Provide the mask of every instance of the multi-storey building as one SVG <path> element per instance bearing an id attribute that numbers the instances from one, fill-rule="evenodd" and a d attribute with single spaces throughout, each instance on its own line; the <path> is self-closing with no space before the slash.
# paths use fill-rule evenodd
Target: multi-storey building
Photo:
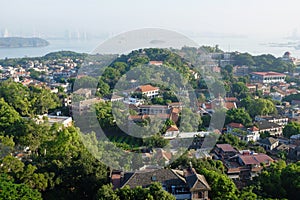
<path id="1" fill-rule="evenodd" d="M 275 72 L 253 72 L 249 75 L 251 75 L 251 81 L 255 83 L 261 83 L 265 84 L 272 83 L 285 82 L 286 75 L 284 74 L 279 73 Z"/>

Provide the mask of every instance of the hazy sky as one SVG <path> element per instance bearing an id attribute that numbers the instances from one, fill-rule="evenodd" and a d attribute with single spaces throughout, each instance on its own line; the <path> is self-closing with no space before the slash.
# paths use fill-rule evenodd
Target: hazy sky
<path id="1" fill-rule="evenodd" d="M 108 0 L 105 1 L 101 0 L 0 0 L 0 31 L 6 28 L 11 32 L 17 34 L 32 34 L 34 31 L 42 34 L 48 36 L 65 33 L 67 30 L 72 31 L 86 31 L 93 34 L 108 33 L 115 33 L 148 27 L 154 27 L 165 28 L 185 33 L 211 33 L 259 36 L 284 37 L 291 35 L 296 29 L 300 29 L 300 1 L 296 0 L 207 0 Z"/>

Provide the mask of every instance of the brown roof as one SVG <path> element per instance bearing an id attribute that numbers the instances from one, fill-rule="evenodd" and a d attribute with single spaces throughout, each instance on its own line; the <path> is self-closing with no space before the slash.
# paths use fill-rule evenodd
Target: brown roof
<path id="1" fill-rule="evenodd" d="M 150 61 L 149 64 L 152 65 L 162 65 L 163 63 L 163 61 Z"/>
<path id="2" fill-rule="evenodd" d="M 239 123 L 235 123 L 233 122 L 227 125 L 228 126 L 234 128 L 244 128 L 243 124 Z"/>
<path id="3" fill-rule="evenodd" d="M 230 110 L 238 107 L 236 105 L 235 102 L 225 102 L 225 107 L 229 110 Z"/>
<path id="4" fill-rule="evenodd" d="M 120 188 L 121 174 L 119 173 L 115 173 L 111 175 L 111 181 L 114 187 L 114 189 L 119 188 Z"/>
<path id="5" fill-rule="evenodd" d="M 180 109 L 178 108 L 172 108 L 172 113 L 178 113 L 176 114 L 180 113 Z"/>
<path id="6" fill-rule="evenodd" d="M 260 131 L 258 130 L 260 129 L 255 126 L 252 127 L 248 129 L 251 131 Z"/>
<path id="7" fill-rule="evenodd" d="M 226 96 L 225 101 L 230 102 L 236 102 L 239 100 L 235 97 L 227 97 Z"/>
<path id="8" fill-rule="evenodd" d="M 178 127 L 175 125 L 170 126 L 166 131 L 168 132 L 169 131 L 179 131 Z"/>
<path id="9" fill-rule="evenodd" d="M 144 92 L 155 91 L 160 89 L 158 87 L 154 87 L 151 85 L 141 85 L 143 86 L 139 86 L 136 91 Z"/>
<path id="10" fill-rule="evenodd" d="M 227 152 L 238 152 L 229 144 L 217 144 L 217 146 L 216 144 L 217 148 L 222 149 L 222 151 Z"/>
<path id="11" fill-rule="evenodd" d="M 275 72 L 269 71 L 271 72 L 254 72 L 250 73 L 253 74 L 263 76 L 285 76 L 287 75 Z"/>
<path id="12" fill-rule="evenodd" d="M 239 155 L 240 158 L 245 165 L 257 165 L 263 163 L 267 163 L 275 161 L 272 158 L 265 154 L 255 154 L 253 155 Z"/>
<path id="13" fill-rule="evenodd" d="M 182 105 L 182 103 L 180 102 L 171 102 L 173 103 L 168 103 L 168 106 L 173 107 L 181 107 Z"/>
<path id="14" fill-rule="evenodd" d="M 199 191 L 199 190 L 201 191 L 210 190 L 210 187 L 207 182 L 204 176 L 202 175 L 197 174 L 193 174 L 191 175 L 186 177 L 186 180 L 191 192 L 194 191 Z"/>
<path id="15" fill-rule="evenodd" d="M 154 115 L 147 115 L 151 118 L 155 118 L 164 119 L 170 119 L 170 114 L 156 114 Z"/>
<path id="16" fill-rule="evenodd" d="M 160 148 L 161 149 L 158 149 L 156 154 L 155 157 L 155 158 L 159 160 L 163 158 L 166 160 L 169 160 L 167 161 L 171 160 L 172 156 L 172 153 L 170 152 L 168 152 Z"/>
<path id="17" fill-rule="evenodd" d="M 148 115 L 129 115 L 128 119 L 134 121 L 141 121 L 149 117 Z"/>

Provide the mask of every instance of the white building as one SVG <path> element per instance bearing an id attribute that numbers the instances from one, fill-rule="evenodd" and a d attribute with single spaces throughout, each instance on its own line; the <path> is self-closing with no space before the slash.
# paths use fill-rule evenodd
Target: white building
<path id="1" fill-rule="evenodd" d="M 285 82 L 286 75 L 284 74 L 279 73 L 275 72 L 253 72 L 249 75 L 251 75 L 251 81 L 255 83 L 264 83 L 262 84 L 272 83 Z"/>
<path id="2" fill-rule="evenodd" d="M 149 98 L 153 98 L 159 95 L 159 88 L 157 87 L 155 87 L 151 85 L 141 85 L 143 86 L 139 86 L 136 90 L 136 92 L 140 92 L 144 95 L 145 95 Z"/>

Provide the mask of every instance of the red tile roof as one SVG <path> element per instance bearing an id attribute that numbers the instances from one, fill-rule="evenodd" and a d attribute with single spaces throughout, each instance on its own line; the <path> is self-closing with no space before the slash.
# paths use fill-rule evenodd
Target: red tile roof
<path id="1" fill-rule="evenodd" d="M 236 105 L 235 102 L 225 102 L 225 107 L 229 110 L 230 110 L 238 107 Z"/>
<path id="2" fill-rule="evenodd" d="M 163 63 L 163 61 L 150 61 L 149 64 L 152 65 L 162 65 Z"/>
<path id="3" fill-rule="evenodd" d="M 260 131 L 258 130 L 260 129 L 255 126 L 252 127 L 248 129 L 251 131 Z"/>
<path id="4" fill-rule="evenodd" d="M 144 92 L 155 91 L 160 89 L 158 87 L 154 87 L 151 85 L 141 85 L 143 86 L 139 86 L 136 91 Z"/>
<path id="5" fill-rule="evenodd" d="M 229 144 L 217 144 L 217 146 L 216 144 L 217 148 L 222 149 L 222 151 L 227 152 L 238 152 Z"/>
<path id="6" fill-rule="evenodd" d="M 230 102 L 236 102 L 239 100 L 235 97 L 227 97 L 226 96 L 225 101 Z"/>
<path id="7" fill-rule="evenodd" d="M 227 125 L 228 126 L 234 128 L 244 128 L 243 124 L 239 123 L 235 123 L 233 122 Z"/>
<path id="8" fill-rule="evenodd" d="M 287 75 L 275 72 L 269 71 L 271 72 L 253 72 L 251 73 L 257 75 L 262 76 L 285 76 Z"/>
<path id="9" fill-rule="evenodd" d="M 272 158 L 265 154 L 255 154 L 253 155 L 239 155 L 239 157 L 245 165 L 258 165 L 262 163 L 267 163 L 275 161 Z"/>
<path id="10" fill-rule="evenodd" d="M 167 132 L 170 131 L 179 131 L 178 127 L 175 125 L 170 126 L 167 130 Z"/>

